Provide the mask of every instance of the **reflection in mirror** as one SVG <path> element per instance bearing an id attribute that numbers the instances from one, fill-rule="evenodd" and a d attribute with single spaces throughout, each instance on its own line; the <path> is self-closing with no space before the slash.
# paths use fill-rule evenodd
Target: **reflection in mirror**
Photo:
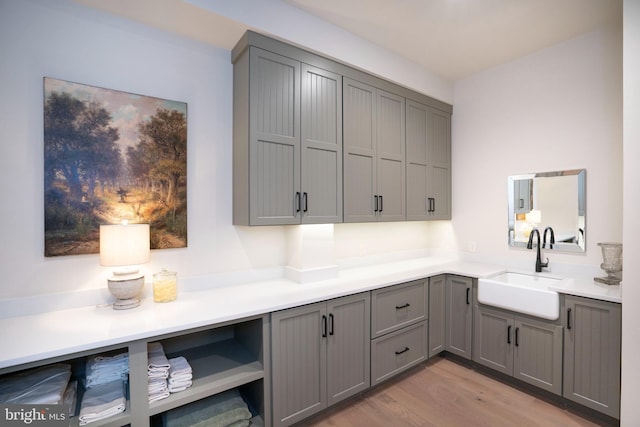
<path id="1" fill-rule="evenodd" d="M 510 176 L 508 180 L 508 200 L 509 210 L 508 225 L 509 245 L 513 247 L 526 247 L 532 228 L 538 228 L 542 237 L 545 229 L 552 228 L 555 239 L 555 243 L 550 247 L 550 236 L 547 235 L 545 250 L 576 252 L 584 252 L 586 247 L 586 212 L 585 191 L 586 169 L 579 169 L 553 172 L 537 173 Z"/>

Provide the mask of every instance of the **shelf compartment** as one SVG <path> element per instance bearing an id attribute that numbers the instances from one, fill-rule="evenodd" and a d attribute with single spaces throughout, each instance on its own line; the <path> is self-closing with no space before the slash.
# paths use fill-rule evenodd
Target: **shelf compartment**
<path id="1" fill-rule="evenodd" d="M 222 341 L 184 350 L 177 354 L 167 354 L 168 358 L 175 357 L 180 355 L 185 357 L 193 369 L 193 382 L 192 386 L 183 391 L 172 394 L 167 398 L 149 404 L 149 415 L 154 415 L 203 398 L 264 378 L 264 371 L 263 364 L 235 339 L 228 339 Z"/>

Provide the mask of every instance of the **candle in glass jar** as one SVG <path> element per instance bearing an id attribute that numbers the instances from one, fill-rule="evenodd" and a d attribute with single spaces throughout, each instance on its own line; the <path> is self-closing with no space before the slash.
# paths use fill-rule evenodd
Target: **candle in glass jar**
<path id="1" fill-rule="evenodd" d="M 177 274 L 166 269 L 162 269 L 162 271 L 153 275 L 153 286 L 154 302 L 167 302 L 174 301 L 177 297 Z"/>

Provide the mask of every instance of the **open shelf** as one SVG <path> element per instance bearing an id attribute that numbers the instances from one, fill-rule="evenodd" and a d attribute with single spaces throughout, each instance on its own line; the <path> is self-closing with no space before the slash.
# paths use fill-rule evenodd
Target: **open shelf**
<path id="1" fill-rule="evenodd" d="M 234 339 L 230 339 L 223 341 L 217 342 L 181 351 L 180 355 L 185 356 L 193 371 L 193 385 L 182 392 L 173 393 L 167 398 L 149 404 L 149 414 L 154 415 L 211 395 L 219 393 L 264 378 L 264 369 L 262 363 L 255 358 L 247 349 Z M 177 355 L 167 355 L 168 359 Z"/>

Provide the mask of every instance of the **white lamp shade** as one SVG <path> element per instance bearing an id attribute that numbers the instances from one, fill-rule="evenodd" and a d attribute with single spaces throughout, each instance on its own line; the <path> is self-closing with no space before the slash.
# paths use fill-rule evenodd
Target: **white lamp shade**
<path id="1" fill-rule="evenodd" d="M 143 264 L 149 261 L 150 257 L 150 229 L 149 224 L 133 224 L 119 225 L 100 225 L 100 264 L 103 266 L 127 266 Z"/>

